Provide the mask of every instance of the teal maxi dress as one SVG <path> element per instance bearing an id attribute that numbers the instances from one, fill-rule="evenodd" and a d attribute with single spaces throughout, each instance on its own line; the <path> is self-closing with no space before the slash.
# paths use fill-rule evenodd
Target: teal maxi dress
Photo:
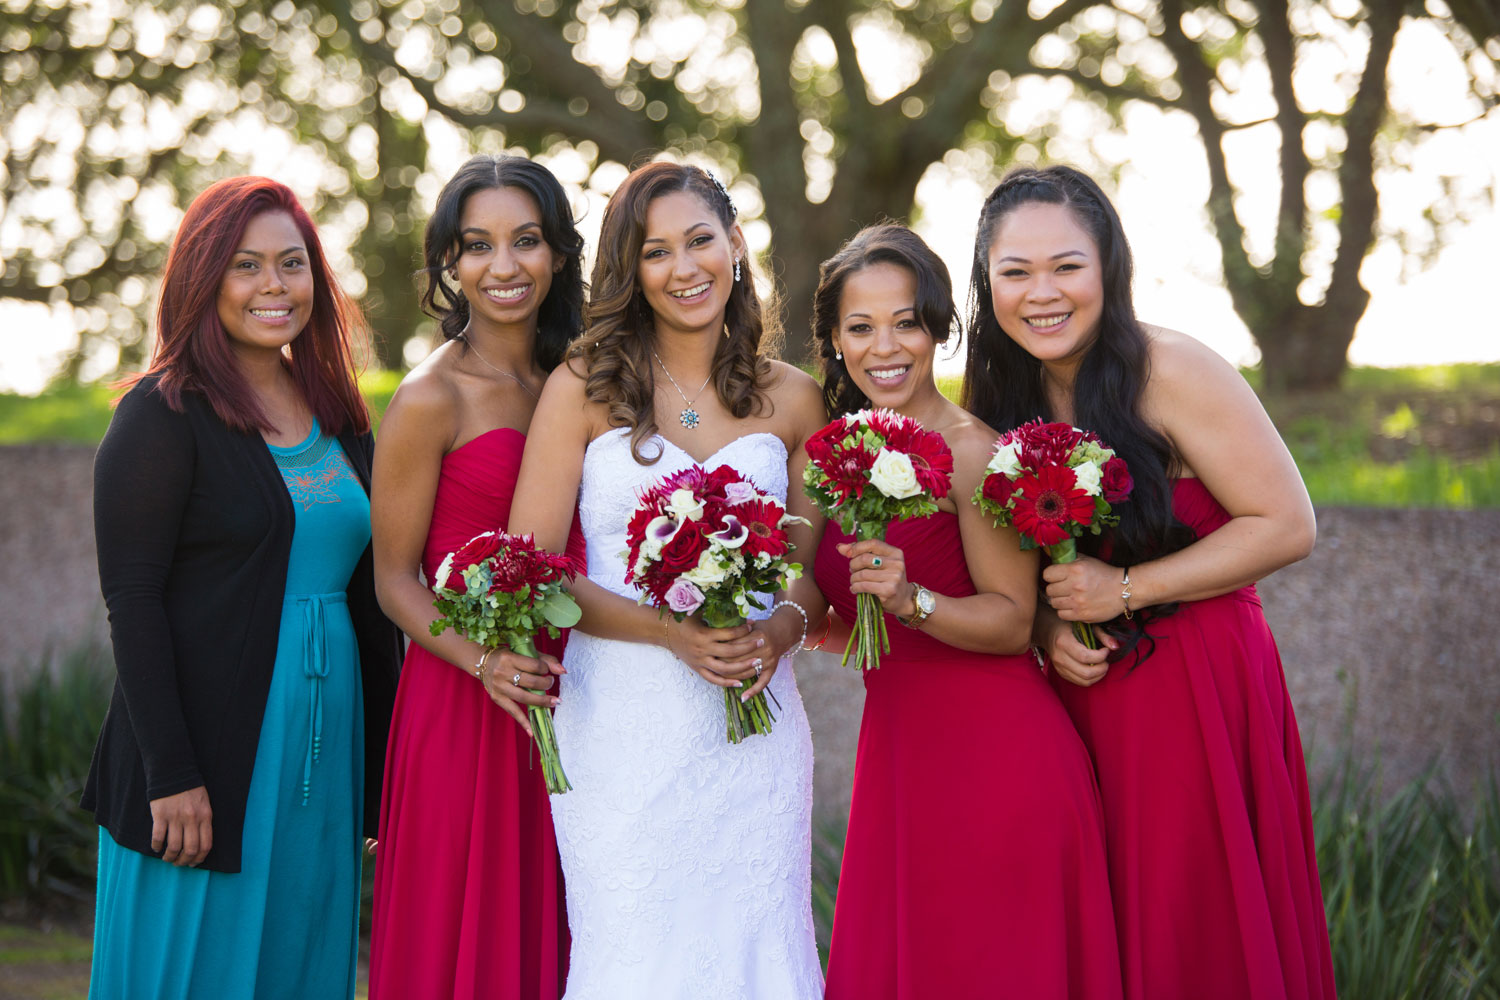
<path id="1" fill-rule="evenodd" d="M 344 593 L 370 537 L 370 502 L 337 440 L 316 425 L 301 445 L 270 448 L 294 503 L 295 521 L 276 657 L 247 802 L 241 872 L 227 873 L 177 867 L 120 846 L 101 828 L 91 998 L 336 998 L 353 996 L 357 961 L 363 766 L 363 719 L 358 648 Z"/>

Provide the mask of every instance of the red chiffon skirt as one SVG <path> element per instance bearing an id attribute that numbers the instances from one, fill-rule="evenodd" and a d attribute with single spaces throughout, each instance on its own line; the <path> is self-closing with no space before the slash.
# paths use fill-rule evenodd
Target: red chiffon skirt
<path id="1" fill-rule="evenodd" d="M 544 781 L 531 739 L 490 697 L 477 679 L 412 644 L 403 669 L 389 745 L 377 860 L 370 968 L 370 1000 L 433 998 L 555 1000 L 563 993 L 569 947 L 562 877 Z M 558 643 L 538 642 L 543 651 L 560 653 Z"/>
<path id="2" fill-rule="evenodd" d="M 1093 759 L 1103 801 L 1110 870 L 1126 997 L 1135 999 L 1210 998 L 1217 1000 L 1321 1000 L 1335 996 L 1330 949 L 1317 866 L 1304 756 L 1280 658 L 1252 587 L 1210 600 L 1184 603 L 1175 614 L 1149 626 L 1155 650 L 1140 664 L 1116 663 L 1103 681 L 1088 689 L 1053 680 Z M 1204 535 L 1228 517 L 1196 479 L 1176 482 L 1176 514 Z"/>

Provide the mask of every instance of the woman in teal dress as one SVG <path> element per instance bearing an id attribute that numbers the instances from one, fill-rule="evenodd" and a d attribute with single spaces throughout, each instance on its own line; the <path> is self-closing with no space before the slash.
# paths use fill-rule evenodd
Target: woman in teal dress
<path id="1" fill-rule="evenodd" d="M 189 208 L 167 264 L 153 365 L 125 394 L 95 461 L 95 516 L 101 583 L 109 612 L 118 678 L 83 800 L 102 826 L 91 997 L 351 997 L 356 983 L 361 830 L 373 828 L 400 641 L 374 601 L 368 499 L 371 436 L 350 363 L 349 338 L 359 316 L 333 283 L 311 222 L 284 186 L 259 178 L 236 178 L 210 187 Z"/>

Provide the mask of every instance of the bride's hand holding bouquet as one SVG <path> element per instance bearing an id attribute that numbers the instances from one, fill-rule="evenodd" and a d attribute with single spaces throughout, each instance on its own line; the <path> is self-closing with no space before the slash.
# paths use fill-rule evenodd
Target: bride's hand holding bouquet
<path id="1" fill-rule="evenodd" d="M 696 617 L 707 629 L 721 632 L 742 628 L 753 610 L 768 610 L 761 596 L 777 592 L 801 575 L 801 565 L 787 560 L 792 547 L 785 528 L 803 520 L 788 514 L 782 504 L 726 465 L 709 471 L 695 465 L 666 477 L 644 493 L 626 530 L 626 581 L 641 589 L 640 603 L 653 605 L 682 624 Z M 709 678 L 725 689 L 726 737 L 733 744 L 750 735 L 770 733 L 774 719 L 765 698 L 766 673 L 776 668 L 757 659 L 753 666 L 756 683 L 748 692 Z M 664 642 L 672 649 L 672 627 L 664 622 Z M 738 639 L 742 633 L 728 631 L 723 638 Z"/>

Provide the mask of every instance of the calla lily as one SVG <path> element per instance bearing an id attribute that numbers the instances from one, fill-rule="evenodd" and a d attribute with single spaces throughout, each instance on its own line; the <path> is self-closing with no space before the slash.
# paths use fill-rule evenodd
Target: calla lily
<path id="1" fill-rule="evenodd" d="M 736 549 L 743 545 L 747 538 L 749 533 L 748 529 L 734 515 L 726 515 L 722 520 L 723 528 L 719 531 L 710 534 L 710 538 L 727 548 Z"/>

